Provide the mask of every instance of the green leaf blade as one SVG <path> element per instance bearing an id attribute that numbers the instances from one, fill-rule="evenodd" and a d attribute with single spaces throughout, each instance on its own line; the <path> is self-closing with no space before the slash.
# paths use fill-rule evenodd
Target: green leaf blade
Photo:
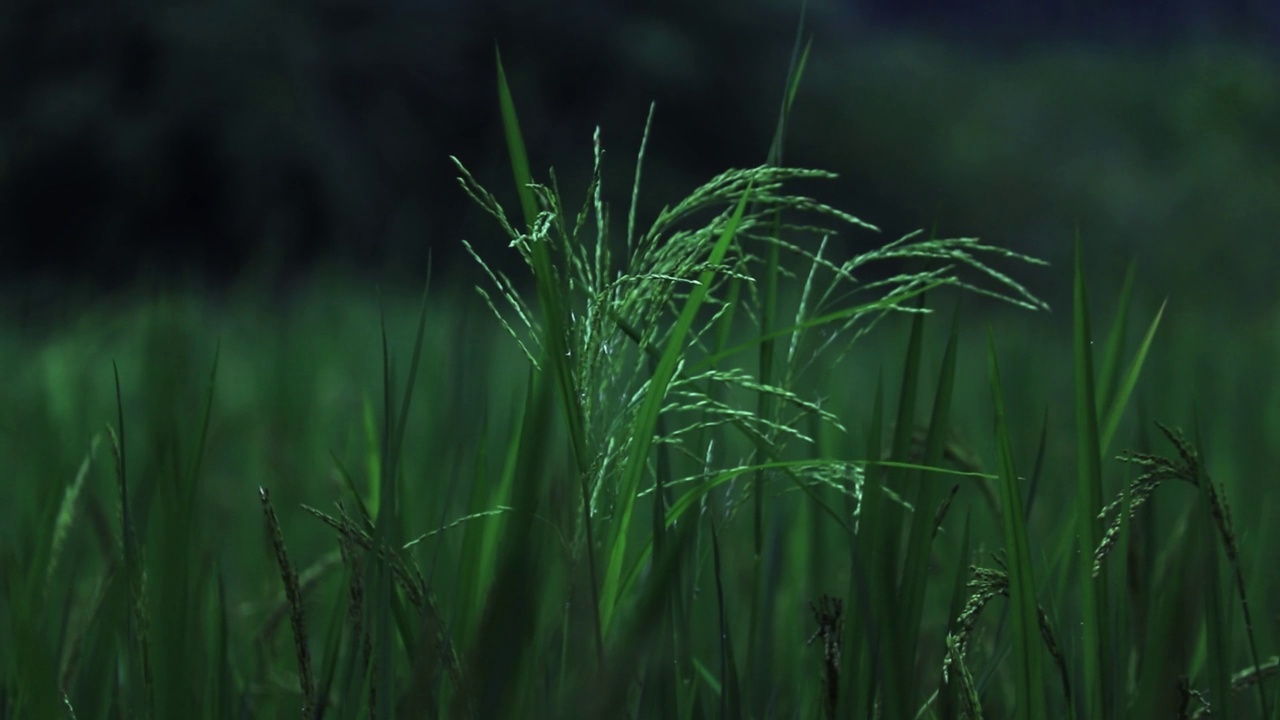
<path id="1" fill-rule="evenodd" d="M 997 439 L 1000 468 L 1002 516 L 1009 577 L 1009 592 L 1013 610 L 1013 628 L 1018 716 L 1033 718 L 1048 717 L 1044 691 L 1043 665 L 1036 589 L 1019 481 L 1016 471 L 996 353 L 994 336 L 988 330 L 989 350 L 989 373 L 997 424 Z"/>

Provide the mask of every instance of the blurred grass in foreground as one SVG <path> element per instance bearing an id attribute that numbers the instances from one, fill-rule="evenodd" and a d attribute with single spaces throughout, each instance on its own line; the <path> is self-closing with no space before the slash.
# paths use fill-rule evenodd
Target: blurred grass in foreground
<path id="1" fill-rule="evenodd" d="M 372 289 L 333 286 L 304 291 L 290 310 L 253 305 L 213 307 L 196 298 L 176 298 L 90 319 L 38 343 L 11 333 L 0 348 L 9 381 L 3 388 L 0 457 L 9 476 L 3 499 L 6 634 L 31 626 L 47 656 L 47 691 L 65 682 L 80 717 L 117 716 L 109 701 L 129 679 L 117 676 L 116 638 L 124 639 L 125 590 L 119 568 L 119 509 L 106 424 L 115 420 L 110 362 L 120 366 L 136 522 L 149 563 L 167 547 L 182 551 L 172 564 L 192 569 L 185 603 L 225 609 L 226 696 L 264 718 L 297 704 L 296 675 L 279 577 L 262 531 L 257 487 L 270 488 L 290 554 L 302 575 L 313 642 L 319 648 L 344 594 L 330 529 L 299 508 L 303 503 L 332 513 L 334 500 L 347 497 L 338 468 L 347 468 L 365 494 L 371 486 L 379 400 L 378 313 Z M 420 380 L 401 461 L 400 505 L 408 535 L 440 531 L 413 548 L 461 648 L 473 642 L 487 587 L 476 583 L 477 554 L 496 553 L 516 506 L 496 500 L 518 431 L 528 362 L 477 301 L 441 291 L 429 300 Z M 1263 654 L 1276 643 L 1276 581 L 1265 565 L 1277 499 L 1272 486 L 1280 403 L 1274 383 L 1265 382 L 1280 357 L 1280 335 L 1273 325 L 1236 326 L 1174 303 L 1166 312 L 1128 412 L 1101 466 L 1108 502 L 1134 474 L 1109 458 L 1123 447 L 1170 453 L 1153 434 L 1152 418 L 1189 428 L 1197 418 L 1208 470 L 1229 497 Z M 744 634 L 752 622 L 767 639 L 768 654 L 755 660 L 771 680 L 745 677 L 742 641 L 723 656 L 711 644 L 689 654 L 697 678 L 683 687 L 711 712 L 724 691 L 723 668 L 738 668 L 740 689 L 767 688 L 766 695 L 741 699 L 744 714 L 758 716 L 769 705 L 818 709 L 822 653 L 803 642 L 815 631 L 804 604 L 826 593 L 850 603 L 847 546 L 831 534 L 839 527 L 796 488 L 771 475 L 764 493 L 768 608 L 764 619 L 749 617 L 753 535 L 749 515 L 701 514 L 702 536 L 690 564 L 689 621 L 695 635 L 716 634 L 721 601 L 727 624 Z M 1042 600 L 1052 607 L 1067 658 L 1080 652 L 1067 623 L 1080 579 L 1071 556 L 1049 551 L 1071 533 L 1061 509 L 1070 506 L 1070 476 L 1074 469 L 1071 340 L 1034 316 L 991 314 L 1017 465 L 1021 477 L 1040 459 L 1027 522 Z M 1157 493 L 1129 528 L 1142 532 L 1118 557 L 1130 558 L 1109 614 L 1128 623 L 1115 657 L 1139 665 L 1114 669 L 1127 696 L 1170 697 L 1171 685 L 1153 679 L 1143 642 L 1172 650 L 1163 674 L 1207 689 L 1202 609 L 1168 604 L 1204 584 L 1193 541 L 1214 547 L 1185 512 L 1194 495 L 1175 486 Z M 1004 546 L 987 491 L 962 481 L 928 560 L 929 588 L 918 649 L 875 650 L 917 658 L 917 683 L 936 686 L 943 636 L 956 607 L 943 591 L 965 564 L 990 565 L 988 552 Z M 891 380 L 902 361 L 903 320 L 868 334 L 848 356 L 805 384 L 849 430 L 822 434 L 829 458 L 864 459 L 878 376 Z M 950 425 L 955 436 L 952 468 L 998 469 L 982 370 L 984 329 L 962 313 Z M 218 373 L 199 488 L 178 540 L 166 536 L 161 489 L 195 451 L 207 378 L 219 346 Z M 57 564 L 51 565 L 44 625 L 34 625 L 12 593 L 42 585 L 44 569 L 23 561 L 52 539 L 55 515 L 86 457 L 90 458 Z M 970 647 L 970 664 L 990 716 L 1004 716 L 1002 646 L 1008 631 L 990 619 Z M 194 657 L 184 658 L 187 708 L 210 693 L 211 653 L 222 624 L 186 618 L 178 640 Z M 538 431 L 549 476 L 569 472 L 563 424 L 548 421 Z M 412 330 L 412 300 L 387 297 L 389 336 L 402 359 Z M 576 499 L 560 491 L 541 498 L 535 522 L 549 524 L 573 515 Z M 1248 667 L 1237 612 L 1224 600 L 1232 670 Z M 11 656 L 4 685 L 11 708 L 17 701 L 18 662 L 32 674 L 36 658 L 26 651 Z M 944 327 L 929 320 L 922 365 L 937 367 Z M 751 497 L 741 482 L 719 487 L 725 511 Z M 587 644 L 561 672 L 576 678 L 593 652 Z M 562 597 L 565 581 L 544 570 L 547 597 Z M 561 537 L 544 550 L 546 563 L 568 551 Z M 533 672 L 549 659 L 532 653 L 518 672 Z M 846 616 L 852 637 L 862 637 L 861 621 Z M 529 595 L 489 600 L 513 608 Z M 1143 327 L 1130 322 L 1129 349 Z M 102 634 L 94 651 L 86 627 Z M 555 642 L 537 650 L 560 658 Z M 152 603 L 177 601 L 151 592 Z M 826 499 L 841 508 L 838 491 Z"/>

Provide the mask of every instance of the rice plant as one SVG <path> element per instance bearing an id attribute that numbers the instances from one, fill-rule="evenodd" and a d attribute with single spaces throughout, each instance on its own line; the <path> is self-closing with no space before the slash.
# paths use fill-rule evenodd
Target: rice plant
<path id="1" fill-rule="evenodd" d="M 57 477 L 63 455 L 75 459 L 60 483 L 31 483 L 33 498 L 0 554 L 0 717 L 609 718 L 964 718 L 1279 717 L 1274 599 L 1265 591 L 1265 557 L 1230 511 L 1239 489 L 1220 481 L 1202 441 L 1147 419 L 1137 397 L 1144 366 L 1165 361 L 1156 339 L 1166 309 L 1161 306 L 1134 347 L 1128 342 L 1131 272 L 1106 339 L 1097 348 L 1078 244 L 1073 279 L 1069 397 L 1045 396 L 1043 420 L 1017 415 L 1036 384 L 1018 381 L 997 327 L 980 333 L 985 372 L 962 374 L 971 326 L 961 304 L 977 295 L 1029 312 L 1050 308 L 1001 268 L 1045 263 L 977 240 L 913 233 L 881 243 L 876 225 L 792 189 L 833 173 L 783 165 L 784 136 L 810 48 L 798 33 L 772 146 L 762 165 L 721 172 L 648 219 L 638 217 L 644 165 L 658 111 L 650 106 L 622 216 L 614 215 L 602 131 L 583 141 L 591 179 L 577 202 L 529 166 L 513 89 L 497 56 L 497 97 L 518 205 L 509 209 L 455 157 L 460 190 L 491 216 L 530 275 L 515 278 L 466 243 L 487 282 L 475 290 L 489 330 L 429 285 L 416 304 L 383 298 L 348 323 L 324 314 L 306 336 L 334 333 L 344 355 L 284 349 L 272 375 L 255 339 L 214 343 L 210 367 L 197 360 L 203 322 L 166 308 L 139 328 L 138 353 L 116 361 L 100 400 L 17 394 L 28 423 L 5 423 L 5 452 L 36 480 Z M 64 406 L 91 417 L 79 448 L 15 453 L 26 433 L 81 427 Z M 290 395 L 289 382 L 324 369 L 342 378 L 343 392 Z M 237 384 L 274 397 L 235 415 Z M 1160 454 L 1145 435 L 1153 426 L 1172 450 Z M 395 350 L 400 328 L 414 337 L 406 358 Z M 935 329 L 936 307 L 949 309 L 949 325 Z M 321 466 L 324 482 L 297 478 Z M 314 431 L 325 418 L 342 432 Z"/>

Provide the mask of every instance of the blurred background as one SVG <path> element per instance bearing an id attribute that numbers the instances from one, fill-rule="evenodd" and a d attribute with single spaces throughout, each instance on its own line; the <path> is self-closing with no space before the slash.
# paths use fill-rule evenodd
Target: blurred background
<path id="1" fill-rule="evenodd" d="M 319 266 L 362 281 L 418 285 L 433 255 L 436 276 L 469 279 L 473 263 L 459 249 L 466 238 L 499 266 L 516 260 L 496 225 L 461 193 L 449 155 L 455 155 L 506 203 L 514 200 L 497 118 L 494 47 L 501 46 L 538 178 L 554 164 L 567 198 L 577 203 L 590 170 L 593 129 L 601 126 L 615 206 L 626 206 L 635 154 L 651 101 L 657 108 L 641 194 L 641 223 L 719 171 L 763 163 L 772 134 L 801 5 L 790 0 L 623 3 L 613 0 L 360 0 L 114 3 L 14 0 L 0 7 L 0 269 L 10 319 L 30 320 L 74 297 L 86 302 L 144 281 L 284 290 Z M 1098 284 L 1110 283 L 1134 259 L 1145 291 L 1202 307 L 1251 313 L 1275 311 L 1280 240 L 1280 5 L 1264 0 L 1107 1 L 812 0 L 807 9 L 813 52 L 796 106 L 785 163 L 834 170 L 841 179 L 806 190 L 882 228 L 884 236 L 849 239 L 850 244 L 886 241 L 918 228 L 970 235 L 1046 258 L 1056 269 L 1023 279 L 1059 308 L 1077 230 Z"/>
<path id="2" fill-rule="evenodd" d="M 538 180 L 553 166 L 566 201 L 576 208 L 587 187 L 597 126 L 605 149 L 605 196 L 623 218 L 649 106 L 656 108 L 639 199 L 639 226 L 721 171 L 763 164 L 774 130 L 802 5 L 792 0 L 623 3 L 610 0 L 360 0 L 126 3 L 10 1 L 0 7 L 0 372 L 15 379 L 3 400 L 15 419 L 0 427 L 17 457 L 39 442 L 58 466 L 114 413 L 110 362 L 119 360 L 125 392 L 192 411 L 209 358 L 224 343 L 221 417 L 280 456 L 315 464 L 300 476 L 323 474 L 333 438 L 316 429 L 315 447 L 284 453 L 293 418 L 324 416 L 343 428 L 378 382 L 377 287 L 408 338 L 418 290 L 432 265 L 433 374 L 457 411 L 475 420 L 474 397 L 506 402 L 503 388 L 524 377 L 523 359 L 469 287 L 485 281 L 461 241 L 519 281 L 529 277 L 501 230 L 458 186 L 454 155 L 509 208 L 517 207 L 496 100 L 495 46 L 501 49 Z M 799 188 L 882 229 L 836 240 L 835 253 L 857 253 L 915 230 L 971 236 L 1048 260 L 1049 268 L 1010 265 L 1006 270 L 1054 308 L 1050 315 L 970 309 L 973 379 L 985 378 L 981 326 L 992 321 L 1022 380 L 1011 412 L 1031 419 L 1070 397 L 1071 248 L 1079 236 L 1095 301 L 1095 333 L 1105 332 L 1127 266 L 1137 267 L 1131 338 L 1139 337 L 1165 297 L 1170 303 L 1147 373 L 1149 410 L 1171 422 L 1189 422 L 1195 402 L 1212 404 L 1220 434 L 1254 463 L 1277 462 L 1268 439 L 1280 424 L 1280 291 L 1280 4 L 1258 0 L 1012 2 L 811 0 L 803 28 L 813 47 L 789 126 L 784 163 L 835 171 L 840 178 Z M 191 290 L 203 305 L 152 340 L 144 309 L 167 292 Z M 864 356 L 858 382 L 871 386 L 877 357 L 897 358 L 897 329 Z M 977 381 L 971 403 L 976 423 L 990 422 L 985 383 Z M 257 434 L 265 416 L 279 429 Z M 174 389 L 151 387 L 172 374 Z"/>

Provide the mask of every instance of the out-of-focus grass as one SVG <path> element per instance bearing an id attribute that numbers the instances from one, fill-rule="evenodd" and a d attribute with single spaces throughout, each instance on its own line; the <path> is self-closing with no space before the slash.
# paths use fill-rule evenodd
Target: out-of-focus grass
<path id="1" fill-rule="evenodd" d="M 794 120 L 791 161 L 831 163 L 918 224 L 940 221 L 1068 268 L 1075 229 L 1081 228 L 1091 278 L 1118 286 L 1129 259 L 1141 262 L 1145 289 L 1192 304 L 1235 313 L 1273 314 L 1277 301 L 1270 270 L 1280 264 L 1274 229 L 1280 221 L 1280 140 L 1272 128 L 1280 112 L 1280 65 L 1269 48 L 1188 42 L 1161 49 L 1061 44 L 1041 44 L 1012 55 L 959 43 L 914 37 L 880 36 L 843 44 L 823 43 Z M 1060 272 L 1042 291 L 1057 308 L 1071 293 Z M 871 199 L 851 200 L 859 210 Z"/>
<path id="2" fill-rule="evenodd" d="M 328 507 L 340 493 L 331 452 L 359 477 L 365 464 L 364 403 L 376 408 L 378 395 L 377 310 L 370 289 L 333 286 L 304 291 L 289 310 L 245 302 L 216 308 L 194 297 L 146 304 L 55 333 L 37 344 L 10 330 L 3 350 L 9 381 L 3 387 L 0 459 L 13 481 L 4 485 L 4 544 L 18 552 L 51 526 L 44 524 L 105 424 L 114 419 L 110 361 L 120 366 L 131 467 L 137 468 L 134 496 L 141 505 L 158 491 L 144 469 L 164 452 L 158 443 L 170 425 L 190 440 L 198 428 L 201 390 L 218 343 L 222 346 L 192 547 L 219 560 L 225 585 L 230 652 L 236 678 L 262 693 L 281 692 L 288 682 L 271 667 L 288 667 L 288 640 L 279 639 L 267 665 L 256 665 L 253 639 L 278 610 L 281 592 L 260 528 L 256 487 L 269 485 L 295 563 L 303 574 L 331 551 L 331 534 L 298 506 Z M 1242 330 L 1174 302 L 1167 311 L 1133 401 L 1140 412 L 1127 416 L 1111 448 L 1140 447 L 1146 431 L 1137 418 L 1199 418 L 1207 466 L 1232 500 L 1233 519 L 1243 540 L 1245 564 L 1261 647 L 1274 647 L 1276 582 L 1256 551 L 1277 541 L 1268 521 L 1278 502 L 1265 478 L 1277 460 L 1272 439 L 1280 429 L 1278 388 L 1265 381 L 1280 355 L 1280 331 L 1260 320 Z M 405 522 L 416 534 L 489 507 L 470 499 L 499 466 L 525 376 L 525 359 L 477 303 L 442 291 L 429 306 L 421 381 L 403 454 Z M 998 467 L 989 441 L 990 407 L 982 377 L 982 322 L 992 322 L 1011 425 L 1009 429 L 1019 472 L 1026 477 L 1045 417 L 1050 435 L 1043 474 L 1028 520 L 1035 566 L 1054 575 L 1058 560 L 1042 544 L 1064 530 L 1059 511 L 1073 464 L 1071 340 L 1039 319 L 992 313 L 962 321 L 952 424 L 987 469 Z M 118 522 L 110 451 L 97 444 L 62 561 L 54 569 L 55 583 L 83 602 L 95 595 L 95 569 L 109 563 Z M 896 364 L 903 327 L 891 323 L 865 338 L 841 365 L 824 369 L 831 409 L 856 428 L 865 428 L 877 373 Z M 805 512 L 794 493 L 770 494 L 771 515 L 789 529 L 775 543 L 826 521 Z M 982 496 L 965 490 L 950 513 L 975 521 L 973 549 L 998 547 Z M 420 557 L 437 568 L 436 583 L 449 584 L 465 525 L 440 534 L 441 545 Z M 750 545 L 750 532 L 720 538 L 726 587 L 738 587 Z M 812 590 L 844 595 L 842 573 L 821 563 L 790 579 Z M 391 338 L 411 337 L 413 301 L 393 294 L 386 301 Z M 1142 526 L 1173 528 L 1179 521 L 1178 491 L 1163 501 L 1158 493 Z M 817 657 L 794 638 L 788 654 L 817 677 Z M 162 543 L 153 518 L 140 520 L 140 534 L 150 548 Z M 317 626 L 327 615 L 323 592 L 307 602 Z M 1113 489 L 1124 470 L 1104 456 L 1101 469 Z M 1165 551 L 1155 531 L 1139 556 L 1157 559 Z M 932 367 L 942 346 L 925 343 L 924 365 Z M 502 513 L 469 523 L 478 528 L 507 522 Z M 925 607 L 926 629 L 942 609 L 933 598 Z M 72 612 L 66 637 L 91 619 Z M 806 634 L 804 618 L 775 620 Z M 740 612 L 745 608 L 733 589 L 726 604 Z M 694 654 L 710 672 L 716 655 Z M 948 523 L 943 538 L 954 538 L 961 526 Z M 1067 594 L 1052 596 L 1055 607 L 1072 602 Z M 1143 327 L 1133 324 L 1129 343 L 1136 342 Z M 1181 621 L 1194 628 L 1195 609 Z M 805 544 L 820 557 L 822 542 Z M 1247 661 L 1236 653 L 1234 669 Z"/>

